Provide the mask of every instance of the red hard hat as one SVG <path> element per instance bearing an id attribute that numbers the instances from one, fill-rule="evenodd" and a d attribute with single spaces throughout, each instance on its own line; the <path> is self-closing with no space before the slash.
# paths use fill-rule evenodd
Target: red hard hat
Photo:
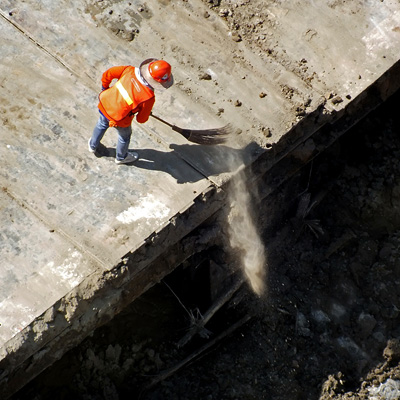
<path id="1" fill-rule="evenodd" d="M 171 65 L 167 62 L 163 60 L 158 60 L 151 62 L 148 69 L 152 78 L 158 82 L 161 83 L 165 82 L 169 80 L 171 75 Z"/>

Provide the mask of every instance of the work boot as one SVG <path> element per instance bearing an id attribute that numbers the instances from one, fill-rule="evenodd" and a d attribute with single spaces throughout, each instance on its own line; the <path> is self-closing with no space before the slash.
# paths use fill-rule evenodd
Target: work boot
<path id="1" fill-rule="evenodd" d="M 138 153 L 134 152 L 130 151 L 132 152 L 128 152 L 125 158 L 121 160 L 118 160 L 116 157 L 115 162 L 117 164 L 126 164 L 136 162 L 139 157 Z"/>

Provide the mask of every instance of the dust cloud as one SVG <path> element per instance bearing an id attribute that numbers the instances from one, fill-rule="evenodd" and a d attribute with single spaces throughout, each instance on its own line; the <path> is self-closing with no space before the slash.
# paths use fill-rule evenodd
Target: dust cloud
<path id="1" fill-rule="evenodd" d="M 230 210 L 227 218 L 228 226 L 229 244 L 233 252 L 239 256 L 241 268 L 251 287 L 257 295 L 262 295 L 265 291 L 265 283 L 267 263 L 266 260 L 265 248 L 262 242 L 255 222 L 257 215 L 255 203 L 256 193 L 252 193 L 247 184 L 250 178 L 244 169 L 240 169 L 232 179 L 229 186 L 228 199 L 230 203 Z M 235 157 L 231 156 L 231 165 L 238 165 L 235 161 Z"/>

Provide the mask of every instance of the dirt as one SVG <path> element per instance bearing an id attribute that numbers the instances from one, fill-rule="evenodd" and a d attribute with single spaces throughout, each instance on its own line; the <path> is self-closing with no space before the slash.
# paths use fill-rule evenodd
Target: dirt
<path id="1" fill-rule="evenodd" d="M 266 230 L 263 235 L 268 255 L 268 292 L 260 299 L 247 288 L 241 294 L 241 301 L 237 298 L 219 312 L 207 326 L 209 338 L 197 338 L 181 349 L 174 345 L 186 332 L 197 309 L 204 310 L 207 305 L 200 269 L 179 271 L 149 291 L 110 323 L 97 331 L 77 348 L 30 384 L 12 399 L 147 399 L 354 399 L 395 399 L 400 397 L 400 340 L 398 278 L 400 271 L 400 140 L 398 133 L 400 122 L 396 110 L 400 95 L 396 96 L 360 123 L 331 148 L 312 162 L 297 178 L 304 181 L 304 191 L 292 194 L 298 199 L 293 210 L 288 210 L 287 218 L 277 230 Z M 155 378 L 180 362 L 245 315 L 250 313 L 255 315 L 250 321 L 162 381 L 148 390 L 143 390 Z M 215 260 L 219 256 L 217 250 L 210 250 L 208 257 Z"/>
<path id="2" fill-rule="evenodd" d="M 396 399 L 400 397 L 399 373 L 400 343 L 398 282 L 400 238 L 398 213 L 399 197 L 399 161 L 400 142 L 397 134 L 400 122 L 395 116 L 399 95 L 364 120 L 331 149 L 313 162 L 308 175 L 304 172 L 307 191 L 298 194 L 298 206 L 276 236 L 266 231 L 264 237 L 269 253 L 269 291 L 266 299 L 253 299 L 252 304 L 258 311 L 257 316 L 238 332 L 201 360 L 161 384 L 143 398 L 150 399 L 177 398 L 228 399 Z"/>
<path id="3" fill-rule="evenodd" d="M 204 292 L 204 258 L 218 261 L 225 256 L 217 249 L 211 249 L 200 261 L 195 259 L 141 297 L 111 322 L 99 330 L 15 395 L 12 399 L 108 399 L 182 399 L 294 400 L 299 399 L 380 399 L 400 398 L 400 299 L 398 293 L 400 266 L 400 140 L 398 133 L 400 122 L 396 110 L 400 95 L 396 95 L 393 99 L 362 121 L 331 148 L 308 165 L 296 178 L 304 183 L 302 191 L 294 193 L 295 208 L 288 210 L 280 226 L 263 230 L 263 235 L 268 257 L 268 291 L 260 299 L 247 287 L 212 319 L 203 333 L 181 349 L 175 345 L 185 334 L 190 325 L 208 307 L 210 294 Z M 204 0 L 211 13 L 216 13 L 232 27 L 232 41 L 243 41 L 273 57 L 278 57 L 273 43 L 269 41 L 268 31 L 274 28 L 274 18 L 263 13 L 262 1 L 241 0 L 235 1 Z M 151 382 L 226 330 L 245 315 L 254 315 L 250 320 L 165 379 L 145 390 Z M 133 24 L 128 32 L 123 20 L 120 27 L 112 18 L 117 12 L 109 13 L 109 29 L 130 42 L 140 35 L 140 19 L 147 18 L 147 8 L 132 10 Z M 306 81 L 314 78 L 305 60 L 292 68 Z M 98 2 L 99 11 L 114 3 Z M 292 88 L 281 88 L 289 96 L 295 95 Z M 308 104 L 305 98 L 303 108 L 298 109 L 300 117 Z M 340 1 L 332 1 L 332 7 L 340 7 Z"/>

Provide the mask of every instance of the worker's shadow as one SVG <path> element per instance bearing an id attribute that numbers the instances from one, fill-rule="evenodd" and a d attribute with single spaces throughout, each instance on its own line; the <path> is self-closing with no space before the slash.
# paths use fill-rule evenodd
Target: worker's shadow
<path id="1" fill-rule="evenodd" d="M 134 149 L 139 155 L 139 160 L 131 164 L 127 164 L 135 168 L 139 168 L 148 170 L 161 171 L 167 173 L 176 179 L 177 183 L 183 183 L 196 182 L 204 178 L 234 171 L 242 165 L 248 164 L 259 154 L 263 151 L 257 143 L 250 143 L 245 148 L 237 149 L 224 145 L 209 146 L 193 144 L 186 144 L 182 145 L 172 144 L 169 146 L 172 151 L 163 151 L 152 149 Z M 104 157 L 115 158 L 116 153 L 115 148 L 109 148 L 100 143 L 96 155 L 98 157 Z"/>
<path id="2" fill-rule="evenodd" d="M 255 157 L 263 151 L 257 143 L 252 143 L 241 149 L 235 149 L 225 145 L 208 146 L 192 144 L 186 144 L 182 145 L 172 144 L 168 147 L 173 151 L 167 152 L 151 149 L 138 149 L 139 159 L 132 165 L 138 168 L 162 171 L 171 175 L 179 183 L 197 182 L 205 177 L 227 173 L 234 171 L 241 165 L 250 163 Z"/>
<path id="3" fill-rule="evenodd" d="M 264 151 L 254 142 L 241 149 L 237 149 L 224 145 L 209 146 L 193 144 L 186 144 L 182 145 L 172 144 L 169 146 L 172 151 L 163 151 L 152 149 L 134 149 L 139 155 L 139 159 L 135 162 L 131 164 L 126 164 L 135 168 L 139 168 L 148 170 L 161 171 L 167 173 L 176 179 L 177 183 L 183 183 L 196 182 L 204 178 L 234 171 L 242 165 L 248 164 L 259 154 Z M 96 153 L 96 157 L 106 157 L 115 158 L 116 153 L 115 148 L 108 148 L 101 144 Z"/>

